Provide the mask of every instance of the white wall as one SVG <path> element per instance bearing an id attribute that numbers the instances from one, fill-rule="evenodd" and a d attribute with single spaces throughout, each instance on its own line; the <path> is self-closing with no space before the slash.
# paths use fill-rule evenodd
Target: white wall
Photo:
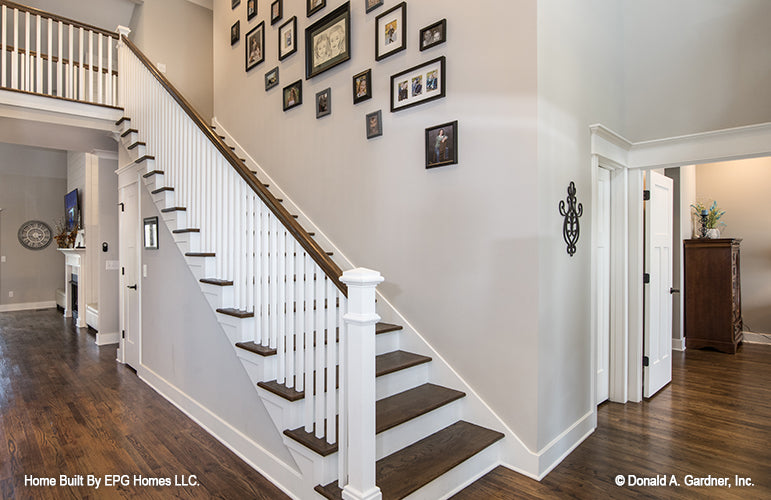
<path id="1" fill-rule="evenodd" d="M 635 141 L 668 137 L 771 121 L 771 56 L 771 32 L 768 28 L 771 17 L 771 3 L 767 0 L 649 0 L 643 1 L 625 0 L 624 5 L 623 36 L 616 41 L 624 46 L 625 117 L 622 132 L 629 139 Z"/>
<path id="2" fill-rule="evenodd" d="M 119 248 L 118 231 L 118 197 L 117 176 L 114 171 L 118 168 L 117 160 L 100 156 L 98 165 L 99 173 L 98 181 L 99 199 L 98 211 L 99 217 L 98 234 L 95 240 L 95 250 L 98 255 L 96 262 L 99 296 L 99 330 L 101 334 L 119 332 L 118 300 L 119 270 L 106 270 L 107 261 L 117 261 Z M 108 247 L 107 252 L 103 251 L 102 243 L 107 243 Z"/>
<path id="3" fill-rule="evenodd" d="M 538 1 L 538 234 L 539 250 L 538 309 L 539 313 L 538 346 L 538 450 L 543 449 L 570 426 L 581 421 L 585 429 L 594 404 L 590 397 L 591 350 L 592 334 L 590 330 L 591 296 L 590 290 L 592 186 L 589 144 L 589 125 L 600 122 L 611 128 L 620 126 L 622 118 L 620 104 L 622 100 L 621 53 L 617 41 L 621 35 L 621 9 L 614 0 L 566 1 Z M 568 256 L 562 233 L 563 218 L 558 209 L 560 201 L 566 200 L 569 181 L 575 181 L 578 202 L 583 205 L 583 216 L 579 219 L 580 234 L 575 255 Z M 556 459 L 565 450 L 558 447 L 572 444 L 569 439 L 547 452 Z"/>
<path id="4" fill-rule="evenodd" d="M 146 0 L 136 6 L 130 25 L 132 32 L 129 37 L 154 64 L 163 63 L 166 67 L 166 76 L 171 82 L 207 121 L 211 119 L 213 112 L 213 90 L 212 11 L 188 0 Z M 261 8 L 263 12 L 268 10 L 268 5 Z"/>
<path id="5" fill-rule="evenodd" d="M 0 253 L 7 261 L 0 263 L 0 306 L 54 302 L 55 290 L 64 286 L 64 257 L 53 240 L 47 248 L 35 251 L 24 248 L 18 241 L 17 234 L 21 225 L 30 220 L 40 220 L 48 224 L 55 232 L 55 220 L 64 216 L 64 198 L 66 187 L 67 160 L 65 152 L 0 143 L 0 232 Z M 9 297 L 9 291 L 14 291 L 14 297 Z"/>
<path id="6" fill-rule="evenodd" d="M 721 231 L 721 237 L 741 238 L 741 273 L 742 313 L 746 331 L 771 333 L 771 226 L 766 208 L 768 187 L 771 183 L 771 157 L 744 160 L 696 166 L 696 199 L 705 203 L 717 199 L 718 206 L 727 211 L 722 220 L 726 225 Z"/>
<path id="7" fill-rule="evenodd" d="M 247 23 L 245 9 L 232 10 L 227 2 L 215 3 L 215 116 L 354 264 L 379 270 L 386 280 L 379 288 L 409 320 L 531 448 L 535 448 L 537 311 L 537 222 L 532 209 L 536 199 L 536 90 L 535 1 L 497 2 L 481 16 L 469 16 L 467 3 L 431 1 L 408 2 L 407 50 L 376 63 L 374 59 L 374 18 L 397 3 L 390 1 L 369 15 L 364 13 L 364 2 L 351 2 L 352 32 L 352 60 L 303 83 L 303 105 L 283 113 L 280 88 L 304 77 L 304 48 L 279 64 L 277 54 L 277 26 L 266 22 L 266 61 L 245 74 L 243 34 L 268 16 L 269 8 L 260 6 L 257 18 Z M 389 111 L 389 76 L 441 55 L 447 56 L 447 98 L 395 113 Z M 424 169 L 424 128 L 458 119 L 460 164 L 431 170 Z M 424 52 L 418 50 L 419 29 L 446 17 L 448 42 Z M 309 21 L 303 2 L 284 2 L 284 21 L 297 15 L 300 45 L 304 42 L 304 28 L 343 2 L 332 2 Z M 352 102 L 352 75 L 372 68 L 373 98 L 354 106 Z M 316 92 L 332 87 L 332 114 L 317 121 L 312 103 Z M 365 114 L 382 109 L 384 136 L 368 141 L 365 136 Z M 280 68 L 280 86 L 264 92 L 264 74 L 278 64 Z M 242 41 L 231 48 L 229 38 L 230 26 L 240 18 Z"/>

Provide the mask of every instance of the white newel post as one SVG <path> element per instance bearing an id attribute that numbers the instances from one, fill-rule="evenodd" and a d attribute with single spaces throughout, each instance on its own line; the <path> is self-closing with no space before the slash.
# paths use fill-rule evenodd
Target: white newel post
<path id="1" fill-rule="evenodd" d="M 125 88 L 127 84 L 127 80 L 128 76 L 125 70 L 125 66 L 121 67 L 121 63 L 125 65 L 125 61 L 121 60 L 123 55 L 122 52 L 125 48 L 125 44 L 123 44 L 122 39 L 123 36 L 128 37 L 132 29 L 124 26 L 120 25 L 115 29 L 118 34 L 118 40 L 116 45 L 118 50 L 118 79 L 117 84 L 118 88 L 117 91 L 118 101 L 116 105 L 125 108 L 126 105 L 125 100 Z"/>
<path id="2" fill-rule="evenodd" d="M 341 445 L 340 465 L 347 469 L 347 481 L 338 483 L 343 487 L 343 498 L 347 500 L 378 500 L 383 497 L 375 482 L 375 464 L 376 458 L 375 433 L 375 325 L 380 319 L 375 310 L 375 288 L 385 279 L 377 272 L 362 267 L 344 272 L 340 280 L 348 286 L 348 309 L 343 318 L 346 324 L 345 355 L 343 366 L 343 386 L 341 406 L 341 435 L 344 431 L 342 427 L 347 426 L 346 437 L 340 436 L 339 443 L 345 443 L 346 452 Z M 343 478 L 345 471 L 341 470 Z"/>

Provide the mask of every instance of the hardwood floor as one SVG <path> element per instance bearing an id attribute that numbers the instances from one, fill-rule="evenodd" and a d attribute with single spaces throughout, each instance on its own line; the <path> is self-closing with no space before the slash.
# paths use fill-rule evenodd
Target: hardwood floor
<path id="1" fill-rule="evenodd" d="M 604 403 L 598 410 L 598 429 L 545 478 L 540 483 L 500 466 L 455 496 L 457 500 L 551 498 L 705 498 L 750 499 L 771 498 L 771 345 L 743 344 L 735 355 L 708 350 L 691 350 L 673 353 L 673 381 L 652 399 L 639 404 Z M 681 486 L 616 486 L 616 475 L 644 477 L 664 475 L 667 482 L 673 474 Z M 730 487 L 685 485 L 687 474 L 696 477 L 729 478 Z M 752 486 L 739 487 L 735 483 L 735 476 L 751 478 Z"/>
<path id="2" fill-rule="evenodd" d="M 0 495 L 3 499 L 50 498 L 191 498 L 270 499 L 288 498 L 283 493 L 140 380 L 130 368 L 115 362 L 116 346 L 95 346 L 93 335 L 75 327 L 56 310 L 0 313 Z M 172 486 L 134 485 L 135 475 L 153 479 L 168 478 Z M 25 486 L 25 478 L 52 478 L 58 486 Z M 105 485 L 105 475 L 127 475 L 126 484 Z M 102 481 L 98 489 L 86 485 L 89 473 Z M 67 475 L 72 485 L 59 487 L 60 475 Z M 77 485 L 81 475 L 84 486 Z"/>

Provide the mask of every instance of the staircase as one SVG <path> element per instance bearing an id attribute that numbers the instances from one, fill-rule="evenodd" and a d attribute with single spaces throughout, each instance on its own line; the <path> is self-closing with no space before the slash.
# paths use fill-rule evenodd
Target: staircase
<path id="1" fill-rule="evenodd" d="M 501 463 L 498 444 L 505 434 L 467 421 L 467 393 L 433 383 L 433 357 L 401 349 L 403 326 L 379 321 L 375 311 L 375 284 L 382 280 L 377 273 L 363 269 L 345 274 L 297 219 L 234 151 L 192 108 L 128 39 L 122 37 L 118 46 L 120 86 L 119 95 L 127 115 L 115 124 L 121 147 L 142 180 L 236 354 L 300 470 L 303 485 L 282 485 L 302 498 L 399 498 L 445 498 Z M 363 276 L 369 284 L 356 289 L 356 279 Z"/>

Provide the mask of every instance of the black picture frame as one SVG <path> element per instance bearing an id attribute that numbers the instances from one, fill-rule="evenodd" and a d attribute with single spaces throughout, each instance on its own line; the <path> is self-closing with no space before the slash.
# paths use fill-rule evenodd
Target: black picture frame
<path id="1" fill-rule="evenodd" d="M 383 135 L 382 116 L 382 109 L 374 112 L 367 114 L 365 118 L 366 135 L 367 139 L 371 139 Z"/>
<path id="2" fill-rule="evenodd" d="M 315 105 L 316 107 L 316 117 L 317 119 L 327 115 L 331 114 L 331 109 L 332 105 L 331 100 L 331 88 L 328 88 L 316 93 Z"/>
<path id="3" fill-rule="evenodd" d="M 286 111 L 302 104 L 302 79 L 301 79 L 283 88 L 282 94 L 283 110 Z"/>
<path id="4" fill-rule="evenodd" d="M 350 2 L 347 2 L 305 29 L 306 79 L 310 79 L 350 59 L 351 55 L 350 44 Z"/>
<path id="5" fill-rule="evenodd" d="M 326 0 L 306 0 L 306 11 L 307 17 L 310 17 L 317 12 L 322 9 L 326 6 Z"/>
<path id="6" fill-rule="evenodd" d="M 249 31 L 245 37 L 245 69 L 247 72 L 265 60 L 265 38 L 264 21 L 263 21 Z"/>
<path id="7" fill-rule="evenodd" d="M 281 20 L 283 16 L 283 0 L 275 0 L 271 5 L 271 25 L 275 24 Z"/>
<path id="8" fill-rule="evenodd" d="M 231 0 L 231 9 L 235 9 L 238 5 L 240 5 L 241 0 Z"/>
<path id="9" fill-rule="evenodd" d="M 352 87 L 353 104 L 357 104 L 371 98 L 372 96 L 372 73 L 371 68 L 357 74 L 352 77 L 353 89 Z"/>
<path id="10" fill-rule="evenodd" d="M 231 46 L 235 45 L 240 39 L 240 20 L 234 23 L 231 27 L 231 41 L 230 39 Z"/>
<path id="11" fill-rule="evenodd" d="M 425 129 L 425 135 L 426 169 L 434 168 L 458 163 L 458 120 L 430 127 Z M 439 138 L 444 136 L 444 140 Z"/>
<path id="12" fill-rule="evenodd" d="M 420 30 L 419 39 L 420 47 L 420 51 L 423 51 L 427 49 L 446 42 L 446 19 L 443 19 L 433 24 L 425 27 Z"/>
<path id="13" fill-rule="evenodd" d="M 277 66 L 271 70 L 265 73 L 265 92 L 275 87 L 279 84 L 279 67 Z"/>
<path id="14" fill-rule="evenodd" d="M 375 26 L 375 59 L 378 61 L 402 51 L 407 48 L 407 17 L 406 2 L 402 2 L 376 17 Z"/>
<path id="15" fill-rule="evenodd" d="M 278 36 L 278 58 L 281 61 L 293 54 L 297 51 L 297 17 L 294 16 L 279 27 Z"/>
<path id="16" fill-rule="evenodd" d="M 158 224 L 159 219 L 158 216 L 143 218 L 143 240 L 145 249 L 159 249 Z"/>
<path id="17" fill-rule="evenodd" d="M 366 13 L 368 13 L 379 7 L 383 5 L 384 1 L 385 0 L 364 0 L 365 4 Z"/>
<path id="18" fill-rule="evenodd" d="M 446 56 L 441 56 L 393 75 L 390 79 L 390 92 L 391 112 L 395 112 L 438 99 L 446 96 Z"/>
<path id="19" fill-rule="evenodd" d="M 257 0 L 247 0 L 247 20 L 250 20 L 257 16 Z"/>

